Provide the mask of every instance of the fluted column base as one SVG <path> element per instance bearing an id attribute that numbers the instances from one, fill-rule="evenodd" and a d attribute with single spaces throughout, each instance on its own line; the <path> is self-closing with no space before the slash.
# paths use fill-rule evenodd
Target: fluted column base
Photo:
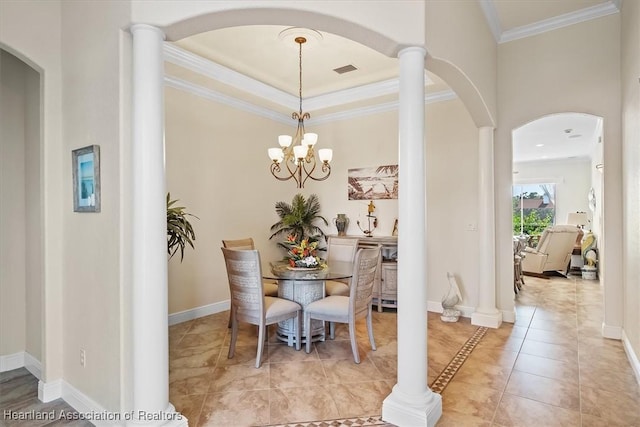
<path id="1" fill-rule="evenodd" d="M 399 426 L 426 426 L 430 427 L 435 426 L 442 414 L 442 400 L 441 396 L 428 390 L 421 402 L 417 402 L 411 399 L 405 394 L 397 390 L 397 384 L 390 395 L 384 400 L 382 410 L 382 419 L 386 422 Z"/>
<path id="2" fill-rule="evenodd" d="M 473 313 L 471 317 L 471 324 L 473 325 L 486 327 L 491 328 L 499 328 L 502 322 L 502 314 L 499 310 L 481 311 L 480 310 Z"/>

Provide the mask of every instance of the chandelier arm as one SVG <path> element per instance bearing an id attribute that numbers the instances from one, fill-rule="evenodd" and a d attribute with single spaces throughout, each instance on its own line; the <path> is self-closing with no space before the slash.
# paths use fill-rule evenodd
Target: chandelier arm
<path id="1" fill-rule="evenodd" d="M 299 177 L 300 173 L 296 171 L 297 172 L 292 172 L 287 176 L 279 176 L 277 173 L 281 171 L 281 169 L 277 164 L 273 163 L 272 164 L 270 169 L 272 174 L 277 180 L 282 181 L 287 181 L 293 178 L 296 183 L 298 188 L 303 188 L 300 183 L 300 181 Z"/>
<path id="2" fill-rule="evenodd" d="M 321 171 L 325 174 L 320 176 L 313 176 L 313 173 L 317 166 L 317 163 L 314 158 L 311 169 L 308 171 L 305 163 L 304 167 L 305 177 L 302 186 L 308 180 L 306 179 L 311 179 L 315 181 L 323 181 L 327 179 L 330 175 L 331 171 L 331 166 L 323 161 Z"/>

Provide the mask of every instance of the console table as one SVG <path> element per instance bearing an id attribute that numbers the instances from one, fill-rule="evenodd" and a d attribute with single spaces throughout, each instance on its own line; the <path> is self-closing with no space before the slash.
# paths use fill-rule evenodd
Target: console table
<path id="1" fill-rule="evenodd" d="M 358 246 L 364 248 L 376 245 L 381 245 L 382 260 L 380 266 L 376 271 L 373 296 L 374 303 L 377 307 L 378 311 L 382 312 L 383 307 L 397 308 L 397 237 L 393 236 L 374 236 L 370 237 L 362 236 L 339 236 L 342 238 L 358 239 Z"/>

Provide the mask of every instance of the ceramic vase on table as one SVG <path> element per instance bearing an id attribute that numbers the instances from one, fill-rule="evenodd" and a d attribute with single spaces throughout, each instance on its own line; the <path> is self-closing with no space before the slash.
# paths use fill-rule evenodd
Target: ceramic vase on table
<path id="1" fill-rule="evenodd" d="M 334 223 L 336 227 L 338 232 L 338 236 L 345 236 L 346 234 L 346 230 L 348 226 L 349 222 L 349 218 L 346 217 L 346 214 L 337 214 L 337 217 L 333 219 L 333 223 Z"/>

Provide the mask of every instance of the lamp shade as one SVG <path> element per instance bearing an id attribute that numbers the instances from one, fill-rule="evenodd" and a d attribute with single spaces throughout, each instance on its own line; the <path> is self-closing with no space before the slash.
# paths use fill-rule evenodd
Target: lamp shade
<path id="1" fill-rule="evenodd" d="M 570 212 L 567 217 L 567 224 L 571 225 L 582 226 L 586 225 L 588 222 L 588 217 L 586 213 L 584 212 Z"/>
<path id="2" fill-rule="evenodd" d="M 318 135 L 315 133 L 305 133 L 303 137 L 303 141 L 302 144 L 305 145 L 311 146 L 315 145 L 318 139 Z"/>
<path id="3" fill-rule="evenodd" d="M 269 148 L 268 150 L 268 154 L 270 159 L 279 163 L 283 160 L 284 156 L 283 152 L 281 148 Z"/>
<path id="4" fill-rule="evenodd" d="M 306 158 L 307 151 L 308 149 L 306 145 L 297 145 L 293 147 L 295 160 L 296 159 Z"/>
<path id="5" fill-rule="evenodd" d="M 328 149 L 324 148 L 326 149 L 319 149 L 318 151 L 318 155 L 321 161 L 325 162 L 331 162 L 332 158 L 332 149 Z"/>
<path id="6" fill-rule="evenodd" d="M 292 136 L 288 135 L 280 135 L 279 138 L 279 145 L 284 148 L 288 147 L 292 142 Z"/>

